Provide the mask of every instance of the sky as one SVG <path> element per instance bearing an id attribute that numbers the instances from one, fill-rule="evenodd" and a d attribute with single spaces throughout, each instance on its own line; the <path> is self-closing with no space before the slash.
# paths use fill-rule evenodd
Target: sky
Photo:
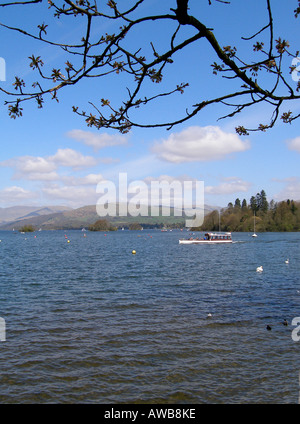
<path id="1" fill-rule="evenodd" d="M 253 126 L 270 121 L 270 108 L 264 105 L 250 108 L 232 119 L 217 119 L 229 111 L 219 106 L 211 106 L 190 120 L 171 129 L 161 128 L 144 129 L 134 128 L 127 134 L 105 129 L 98 130 L 88 127 L 83 119 L 72 112 L 73 104 L 81 110 L 93 111 L 88 101 L 97 102 L 103 97 L 119 102 L 126 91 L 127 77 L 115 75 L 97 80 L 89 79 L 58 94 L 59 103 L 46 98 L 43 109 L 38 109 L 34 103 L 24 104 L 22 118 L 11 119 L 4 104 L 8 97 L 0 92 L 0 208 L 21 205 L 41 206 L 50 205 L 62 205 L 74 208 L 95 204 L 99 198 L 99 182 L 110 181 L 117 185 L 121 174 L 126 173 L 128 183 L 133 187 L 140 184 L 145 188 L 150 181 L 204 181 L 204 204 L 223 207 L 237 199 L 248 201 L 263 189 L 269 200 L 281 201 L 287 199 L 300 200 L 300 179 L 299 170 L 300 148 L 300 122 L 296 121 L 291 125 L 280 122 L 268 132 L 254 132 L 245 138 L 234 133 L 236 125 Z M 169 89 L 184 81 L 190 83 L 183 94 L 177 93 L 161 102 L 135 111 L 141 122 L 159 122 L 183 115 L 186 109 L 198 101 L 228 91 L 233 82 L 214 75 L 210 65 L 216 59 L 207 45 L 201 41 L 197 46 L 180 53 L 177 59 L 165 72 L 165 86 Z M 217 37 L 224 39 L 224 45 L 235 45 L 242 56 L 254 44 L 242 42 L 241 36 L 250 36 L 267 23 L 266 4 L 261 0 L 232 0 L 231 6 L 215 2 L 210 7 L 207 1 L 190 0 L 190 12 L 214 30 Z M 34 79 L 33 72 L 29 67 L 29 55 L 42 56 L 46 69 L 59 68 L 64 69 L 66 57 L 63 51 L 0 27 L 0 87 L 10 91 L 16 75 L 31 83 Z M 1 9 L 1 23 L 34 31 L 43 22 L 49 24 L 48 37 L 57 42 L 78 42 L 84 33 L 85 24 L 80 18 L 54 19 L 45 1 L 40 5 L 24 6 L 21 13 L 15 13 L 21 6 Z M 299 31 L 300 17 L 295 19 L 293 11 L 298 5 L 295 0 L 284 2 L 273 0 L 275 35 L 289 40 L 293 52 L 299 49 Z M 166 38 L 174 29 L 165 25 L 157 25 L 153 33 L 152 23 L 144 27 L 138 37 L 132 36 L 127 43 L 150 50 L 150 41 L 154 40 L 157 49 L 163 49 Z M 142 13 L 170 13 L 170 8 L 175 6 L 175 0 L 147 0 Z M 104 33 L 112 31 L 111 22 L 101 29 Z M 287 107 L 299 112 L 299 102 Z M 289 83 L 295 88 L 297 83 L 289 74 Z M 287 72 L 291 64 L 291 57 L 284 65 Z M 98 36 L 98 27 L 92 27 L 93 36 Z M 150 94 L 158 88 L 150 86 Z M 182 28 L 182 36 L 189 30 Z M 5 78 L 3 78 L 3 64 L 5 64 Z M 264 39 L 265 33 L 255 39 Z"/>

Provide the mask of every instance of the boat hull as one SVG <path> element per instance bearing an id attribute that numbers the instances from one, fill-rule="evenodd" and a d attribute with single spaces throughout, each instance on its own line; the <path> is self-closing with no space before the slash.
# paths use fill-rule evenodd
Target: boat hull
<path id="1" fill-rule="evenodd" d="M 179 244 L 223 244 L 232 243 L 232 240 L 179 240 Z"/>

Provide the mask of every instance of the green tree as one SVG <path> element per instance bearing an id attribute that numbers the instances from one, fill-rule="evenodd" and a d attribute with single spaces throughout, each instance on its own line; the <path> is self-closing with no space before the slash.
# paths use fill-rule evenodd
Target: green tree
<path id="1" fill-rule="evenodd" d="M 93 224 L 88 227 L 89 231 L 114 231 L 118 228 L 112 226 L 108 221 L 104 219 L 99 219 L 101 220 L 98 220 Z"/>
<path id="2" fill-rule="evenodd" d="M 267 199 L 266 194 L 264 190 L 261 190 L 261 192 L 257 194 L 256 199 L 257 205 L 259 210 L 263 212 L 267 212 L 269 205 Z"/>
<path id="3" fill-rule="evenodd" d="M 259 216 L 256 216 L 256 230 L 260 232 L 267 231 L 300 231 L 300 214 L 299 203 L 289 200 L 276 203 L 271 201 L 272 208 L 269 208 L 267 212 L 261 213 L 260 211 Z M 228 208 L 222 213 L 221 220 L 221 229 L 224 231 L 253 231 L 253 213 L 251 207 L 250 208 L 238 210 L 234 208 Z M 196 230 L 207 230 L 214 231 L 218 229 L 217 224 L 217 211 L 213 211 L 205 217 L 203 226 Z M 253 208 L 255 205 L 256 197 L 252 195 L 253 201 Z"/>
<path id="4" fill-rule="evenodd" d="M 253 212 L 257 212 L 258 210 L 257 197 L 251 196 L 250 201 L 250 207 Z"/>
<path id="5" fill-rule="evenodd" d="M 221 220 L 220 217 L 219 212 L 216 210 L 215 210 L 211 212 L 204 217 L 204 221 L 201 228 L 203 230 L 218 231 L 219 229 L 219 221 L 221 225 L 222 223 L 222 228 L 223 230 L 224 216 L 227 213 L 222 214 Z M 220 218 L 220 222 L 219 220 Z"/>
<path id="6" fill-rule="evenodd" d="M 291 204 L 291 210 L 294 215 L 296 214 L 297 208 L 294 201 L 292 199 Z"/>
<path id="7" fill-rule="evenodd" d="M 138 223 L 133 223 L 129 225 L 129 230 L 142 230 L 142 226 Z"/>
<path id="8" fill-rule="evenodd" d="M 290 205 L 286 202 L 281 202 L 277 204 L 277 205 L 274 216 L 274 222 L 278 231 L 292 231 L 295 227 L 296 222 L 295 217 L 292 212 L 290 208 Z"/>
<path id="9" fill-rule="evenodd" d="M 241 203 L 239 198 L 238 197 L 235 201 L 234 208 L 239 210 L 240 208 L 241 210 Z"/>
<path id="10" fill-rule="evenodd" d="M 248 206 L 247 203 L 246 199 L 243 199 L 242 204 L 242 208 L 243 210 L 247 209 Z"/>
<path id="11" fill-rule="evenodd" d="M 35 230 L 35 228 L 31 225 L 30 224 L 22 226 L 19 230 L 19 232 L 34 232 Z"/>
<path id="12" fill-rule="evenodd" d="M 252 34 L 244 34 L 243 22 L 247 18 L 241 13 L 232 40 L 228 43 L 228 34 L 224 35 L 228 19 L 239 3 L 222 0 L 206 0 L 201 1 L 177 0 L 162 2 L 150 11 L 148 0 L 122 1 L 58 0 L 25 0 L 0 3 L 1 8 L 10 8 L 11 12 L 1 18 L 1 28 L 45 45 L 49 56 L 50 49 L 57 49 L 60 54 L 50 53 L 56 62 L 51 69 L 42 55 L 42 46 L 38 46 L 38 53 L 33 53 L 29 58 L 29 68 L 34 71 L 34 78 L 25 81 L 22 76 L 16 76 L 11 90 L 0 87 L 12 118 L 22 116 L 24 102 L 35 101 L 38 108 L 42 108 L 45 100 L 49 98 L 57 101 L 61 92 L 93 78 L 95 88 L 97 81 L 114 76 L 113 84 L 120 86 L 121 99 L 101 98 L 98 93 L 90 102 L 91 109 L 82 111 L 77 104 L 73 106 L 73 111 L 84 119 L 89 127 L 115 129 L 125 133 L 133 127 L 172 127 L 190 120 L 213 104 L 224 107 L 224 117 L 235 117 L 242 111 L 254 105 L 266 104 L 273 109 L 267 122 L 257 122 L 254 128 L 245 128 L 242 123 L 236 127 L 237 134 L 246 135 L 251 131 L 263 131 L 274 126 L 278 119 L 289 124 L 300 116 L 292 112 L 292 105 L 300 99 L 300 81 L 292 82 L 290 73 L 297 73 L 296 65 L 286 66 L 299 53 L 292 49 L 284 34 L 277 32 L 282 15 L 274 15 L 273 4 L 270 0 L 260 0 L 257 14 L 262 20 L 261 28 L 257 28 L 254 21 Z M 208 98 L 200 96 L 189 104 L 184 101 L 184 91 L 189 87 L 189 71 L 194 73 L 194 62 L 205 50 L 209 51 L 209 62 L 202 61 L 203 70 L 216 79 L 217 94 Z M 137 108 L 146 108 L 152 104 L 155 109 L 165 105 L 164 100 L 173 95 L 183 95 L 179 102 L 182 106 L 181 114 L 172 119 L 168 113 L 159 121 L 140 122 Z M 83 31 L 76 41 L 71 41 L 66 33 L 62 41 L 57 40 L 55 29 L 56 19 L 70 21 Z M 296 9 L 296 0 L 281 7 L 290 12 L 290 23 L 300 14 L 300 0 Z M 183 81 L 179 79 L 180 73 L 176 73 L 178 62 L 186 61 L 186 51 L 192 52 L 190 62 L 186 62 L 186 73 Z M 192 90 L 196 93 L 202 93 L 201 84 L 207 84 L 206 78 L 199 78 Z M 215 15 L 223 15 L 223 26 L 218 26 Z M 24 26 L 19 26 L 19 16 L 23 16 Z M 238 38 L 242 45 L 237 48 L 234 44 Z M 158 29 L 166 31 L 163 40 Z M 249 0 L 246 7 L 252 8 L 253 2 Z M 11 49 L 17 50 L 18 45 L 10 45 Z M 34 26 L 29 31 L 27 23 Z M 178 79 L 173 84 L 174 74 Z M 140 39 L 143 33 L 143 45 Z M 215 28 L 210 28 L 213 21 Z"/>

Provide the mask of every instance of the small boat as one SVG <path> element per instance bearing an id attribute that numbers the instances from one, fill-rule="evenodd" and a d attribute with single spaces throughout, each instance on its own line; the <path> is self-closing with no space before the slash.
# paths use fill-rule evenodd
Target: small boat
<path id="1" fill-rule="evenodd" d="M 255 211 L 254 213 L 254 233 L 252 235 L 253 238 L 257 237 L 257 234 L 255 232 Z"/>
<path id="2" fill-rule="evenodd" d="M 194 238 L 192 237 L 188 239 L 181 239 L 179 240 L 179 244 L 215 244 L 228 243 L 232 243 L 232 237 L 230 232 L 220 233 L 212 233 L 210 232 L 205 234 L 203 238 L 197 238 L 199 237 Z"/>

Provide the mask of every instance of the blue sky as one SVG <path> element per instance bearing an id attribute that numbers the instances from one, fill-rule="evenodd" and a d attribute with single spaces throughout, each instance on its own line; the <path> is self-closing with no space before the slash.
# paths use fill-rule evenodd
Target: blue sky
<path id="1" fill-rule="evenodd" d="M 168 131 L 164 128 L 146 129 L 133 128 L 129 134 L 123 135 L 117 132 L 88 128 L 83 120 L 72 112 L 73 104 L 89 111 L 88 101 L 108 98 L 117 102 L 125 91 L 127 82 L 122 75 L 97 81 L 93 79 L 68 88 L 59 94 L 59 103 L 45 99 L 44 109 L 38 109 L 34 103 L 24 105 L 23 117 L 13 120 L 8 115 L 3 93 L 0 93 L 1 152 L 0 161 L 0 207 L 8 207 L 16 205 L 62 205 L 77 207 L 96 203 L 99 196 L 96 192 L 97 183 L 104 179 L 117 181 L 119 173 L 127 172 L 129 181 L 148 181 L 152 179 L 199 180 L 204 181 L 206 205 L 225 206 L 237 198 L 249 200 L 251 196 L 264 189 L 269 200 L 300 199 L 300 177 L 299 173 L 300 145 L 300 129 L 297 120 L 291 125 L 278 122 L 275 128 L 264 133 L 256 132 L 247 137 L 239 137 L 235 132 L 234 127 L 241 124 L 251 126 L 269 122 L 271 112 L 265 105 L 250 109 L 232 119 L 217 120 L 226 110 L 217 106 L 211 107 L 191 120 Z M 200 97 L 209 98 L 220 92 L 228 92 L 227 82 L 212 74 L 210 65 L 215 59 L 205 43 L 200 42 L 197 49 L 186 49 L 169 69 L 165 84 L 168 89 L 181 82 L 190 82 L 183 95 L 176 93 L 171 99 L 137 112 L 142 121 L 156 122 L 181 115 L 187 106 L 199 101 Z M 233 0 L 231 7 L 218 2 L 208 7 L 208 1 L 190 0 L 191 13 L 201 17 L 206 25 L 215 28 L 215 35 L 224 39 L 223 45 L 235 45 L 242 54 L 246 51 L 245 43 L 240 40 L 241 35 L 249 36 L 267 23 L 266 6 L 262 0 L 243 1 Z M 29 68 L 28 56 L 33 54 L 41 56 L 47 68 L 64 68 L 65 57 L 63 52 L 0 27 L 0 55 L 6 62 L 6 81 L 0 81 L 2 89 L 10 89 L 16 75 L 29 82 L 34 80 L 33 73 Z M 84 21 L 68 19 L 53 20 L 45 1 L 42 5 L 24 7 L 22 15 L 13 13 L 13 7 L 2 10 L 1 22 L 14 26 L 22 26 L 29 30 L 44 22 L 49 25 L 48 35 L 58 41 L 78 41 L 82 36 Z M 282 7 L 282 2 L 272 1 L 274 8 L 275 35 L 289 40 L 293 52 L 299 49 L 299 21 L 294 18 L 293 10 L 297 7 L 297 1 L 289 0 Z M 158 24 L 154 35 L 147 26 L 138 37 L 130 37 L 129 43 L 149 46 L 149 40 L 154 39 L 157 46 L 163 47 L 166 33 L 173 29 Z M 170 8 L 175 6 L 175 0 L 148 0 L 145 5 L 150 13 L 168 13 Z M 294 104 L 288 107 L 299 112 L 300 104 Z M 286 72 L 291 64 L 291 59 L 285 64 Z M 104 32 L 112 30 L 109 24 Z M 98 28 L 92 28 L 96 37 Z M 291 85 L 296 84 L 289 75 Z"/>

